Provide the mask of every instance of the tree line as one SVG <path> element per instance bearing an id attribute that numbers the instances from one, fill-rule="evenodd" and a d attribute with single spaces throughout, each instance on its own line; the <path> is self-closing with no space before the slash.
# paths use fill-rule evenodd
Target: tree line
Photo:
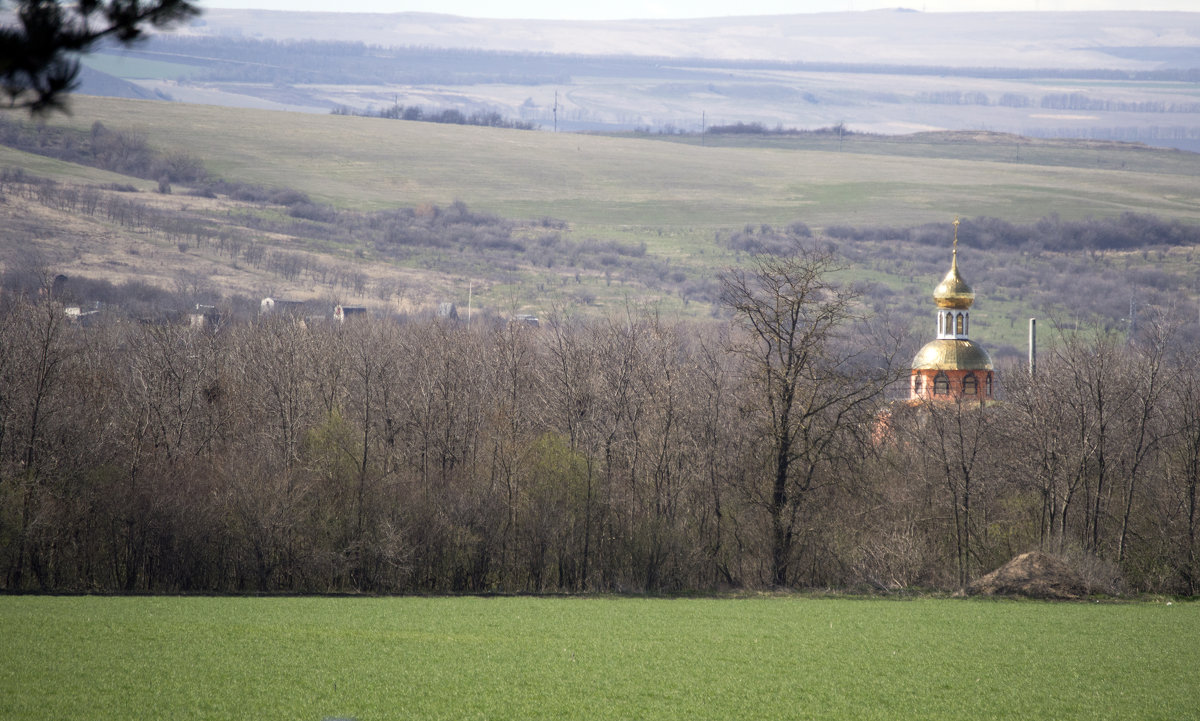
<path id="1" fill-rule="evenodd" d="M 137 48 L 124 53 L 156 60 L 165 60 L 191 67 L 180 74 L 180 81 L 273 83 L 278 84 L 420 84 L 465 85 L 495 83 L 522 85 L 540 85 L 569 82 L 572 69 L 587 65 L 574 56 L 414 46 L 387 47 L 346 41 L 282 40 L 224 37 L 193 37 L 159 33 Z"/>
<path id="2" fill-rule="evenodd" d="M 1158 68 L 1154 69 L 975 67 L 873 63 L 771 61 L 750 59 L 680 58 L 646 55 L 585 55 L 416 46 L 379 46 L 357 42 L 185 36 L 159 33 L 140 46 L 122 52 L 196 67 L 189 77 L 206 81 L 369 84 L 464 84 L 497 83 L 533 85 L 569 84 L 575 76 L 630 78 L 652 77 L 670 80 L 727 80 L 730 71 L 775 70 L 789 72 L 910 75 L 994 79 L 1053 79 L 1163 81 L 1195 82 L 1200 76 L 1200 68 Z"/>
<path id="3" fill-rule="evenodd" d="M 358 111 L 346 106 L 335 107 L 330 113 L 337 115 L 352 115 L 390 119 L 398 119 L 419 122 L 426 122 L 524 130 L 533 130 L 538 127 L 532 122 L 506 119 L 500 113 L 493 111 L 475 111 L 468 115 L 457 109 L 426 110 L 421 106 L 405 106 L 397 103 L 391 107 L 376 111 Z"/>
<path id="4" fill-rule="evenodd" d="M 1096 251 L 1125 250 L 1156 247 L 1193 246 L 1200 243 L 1200 227 L 1174 219 L 1164 219 L 1153 215 L 1127 211 L 1114 218 L 1063 219 L 1055 213 L 1028 224 L 1012 223 L 999 218 L 980 216 L 971 220 L 972 234 L 972 247 L 988 250 L 1015 250 Z M 944 224 L 931 223 L 903 228 L 879 226 L 865 228 L 837 225 L 826 228 L 825 234 L 837 240 L 902 240 L 924 245 L 943 245 L 945 236 Z"/>
<path id="5" fill-rule="evenodd" d="M 187 183 L 207 180 L 208 174 L 200 160 L 183 152 L 162 152 L 150 147 L 144 135 L 133 131 L 112 130 L 97 120 L 87 133 L 43 124 L 38 124 L 0 117 L 0 144 L 24 151 L 127 175 L 154 180 L 165 178 L 170 182 Z"/>
<path id="6" fill-rule="evenodd" d="M 913 405 L 902 400 L 913 343 L 863 312 L 858 292 L 830 281 L 838 261 L 822 250 L 785 257 L 762 256 L 721 278 L 727 321 L 672 323 L 643 308 L 587 319 L 561 307 L 538 328 L 522 322 L 455 323 L 440 319 L 306 324 L 285 314 L 207 329 L 131 322 L 115 314 L 87 328 L 70 323 L 50 291 L 0 297 L 0 584 L 8 591 L 407 592 L 709 591 L 735 588 L 954 589 L 1025 549 L 1040 548 L 1070 557 L 1096 591 L 1197 592 L 1197 490 L 1200 478 L 1200 378 L 1194 348 L 1176 344 L 1168 322 L 1145 323 L 1137 339 L 1067 331 L 1036 369 L 1002 368 L 1003 403 Z"/>
<path id="7" fill-rule="evenodd" d="M 1143 113 L 1200 113 L 1200 102 L 1171 102 L 1159 100 L 1147 101 L 1128 101 L 1094 98 L 1082 93 L 1053 93 L 1042 96 L 1038 99 L 1010 92 L 1001 94 L 994 102 L 987 92 L 949 90 L 922 92 L 915 95 L 914 100 L 920 103 L 954 105 L 1000 106 L 1021 108 L 1038 107 L 1045 109 Z M 895 97 L 894 102 L 900 102 L 899 97 Z"/>

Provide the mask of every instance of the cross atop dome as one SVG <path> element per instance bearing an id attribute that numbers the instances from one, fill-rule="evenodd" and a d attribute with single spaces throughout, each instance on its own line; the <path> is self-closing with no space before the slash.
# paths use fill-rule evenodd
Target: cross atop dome
<path id="1" fill-rule="evenodd" d="M 960 222 L 957 217 L 954 222 L 954 234 L 951 269 L 934 291 L 934 299 L 938 308 L 968 309 L 973 304 L 975 296 L 973 289 L 965 281 L 961 276 L 958 268 L 957 257 L 958 227 Z"/>

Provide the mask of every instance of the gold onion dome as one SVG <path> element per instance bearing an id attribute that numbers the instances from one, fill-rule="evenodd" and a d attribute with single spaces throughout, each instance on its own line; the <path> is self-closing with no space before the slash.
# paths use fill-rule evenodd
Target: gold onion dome
<path id="1" fill-rule="evenodd" d="M 972 305 L 975 297 L 973 289 L 962 279 L 957 266 L 957 251 L 955 247 L 952 262 L 952 267 L 942 281 L 934 290 L 933 297 L 938 308 L 967 309 Z"/>
<path id="2" fill-rule="evenodd" d="M 993 365 L 989 353 L 982 347 L 969 339 L 936 339 L 926 344 L 915 356 L 911 366 L 913 370 L 993 370 Z"/>

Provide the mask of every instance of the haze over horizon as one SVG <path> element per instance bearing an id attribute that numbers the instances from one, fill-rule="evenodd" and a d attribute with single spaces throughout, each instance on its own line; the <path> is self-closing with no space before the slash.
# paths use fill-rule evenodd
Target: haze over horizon
<path id="1" fill-rule="evenodd" d="M 410 0 L 400 5 L 382 0 L 201 0 L 204 8 L 271 10 L 301 12 L 378 13 L 426 12 L 475 18 L 568 20 L 678 19 L 865 11 L 904 8 L 916 11 L 945 13 L 954 12 L 1155 11 L 1195 12 L 1194 0 L 1042 0 L 922 0 L 910 2 L 891 0 L 780 0 L 748 0 L 733 6 L 720 0 L 649 0 L 612 0 L 608 2 L 566 4 L 558 0 L 513 0 L 500 4 L 487 0 Z"/>

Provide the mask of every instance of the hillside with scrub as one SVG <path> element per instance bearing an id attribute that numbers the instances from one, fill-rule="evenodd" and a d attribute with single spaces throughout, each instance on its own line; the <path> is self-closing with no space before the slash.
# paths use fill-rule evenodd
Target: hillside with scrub
<path id="1" fill-rule="evenodd" d="M 918 332 L 925 328 L 928 289 L 942 271 L 954 217 L 963 216 L 962 239 L 972 281 L 982 290 L 977 316 L 994 347 L 1020 348 L 1025 317 L 1119 328 L 1136 308 L 1195 305 L 1195 224 L 1200 215 L 1198 166 L 1190 153 L 1114 143 L 1035 140 L 995 134 L 930 134 L 895 137 L 856 134 L 710 135 L 703 140 L 656 135 L 594 136 L 79 97 L 73 100 L 76 111 L 37 130 L 16 115 L 3 119 L 3 166 L 25 174 L 23 184 L 8 184 L 9 242 L 1 259 L 10 274 L 40 264 L 72 277 L 147 283 L 169 291 L 191 285 L 192 293 L 171 301 L 181 308 L 221 301 L 250 312 L 264 295 L 369 306 L 379 313 L 420 313 L 446 301 L 500 313 L 543 314 L 564 303 L 603 313 L 633 303 L 696 319 L 718 314 L 716 272 L 753 254 L 808 241 L 834 248 L 847 260 L 843 278 L 860 284 L 871 307 L 898 316 Z"/>

